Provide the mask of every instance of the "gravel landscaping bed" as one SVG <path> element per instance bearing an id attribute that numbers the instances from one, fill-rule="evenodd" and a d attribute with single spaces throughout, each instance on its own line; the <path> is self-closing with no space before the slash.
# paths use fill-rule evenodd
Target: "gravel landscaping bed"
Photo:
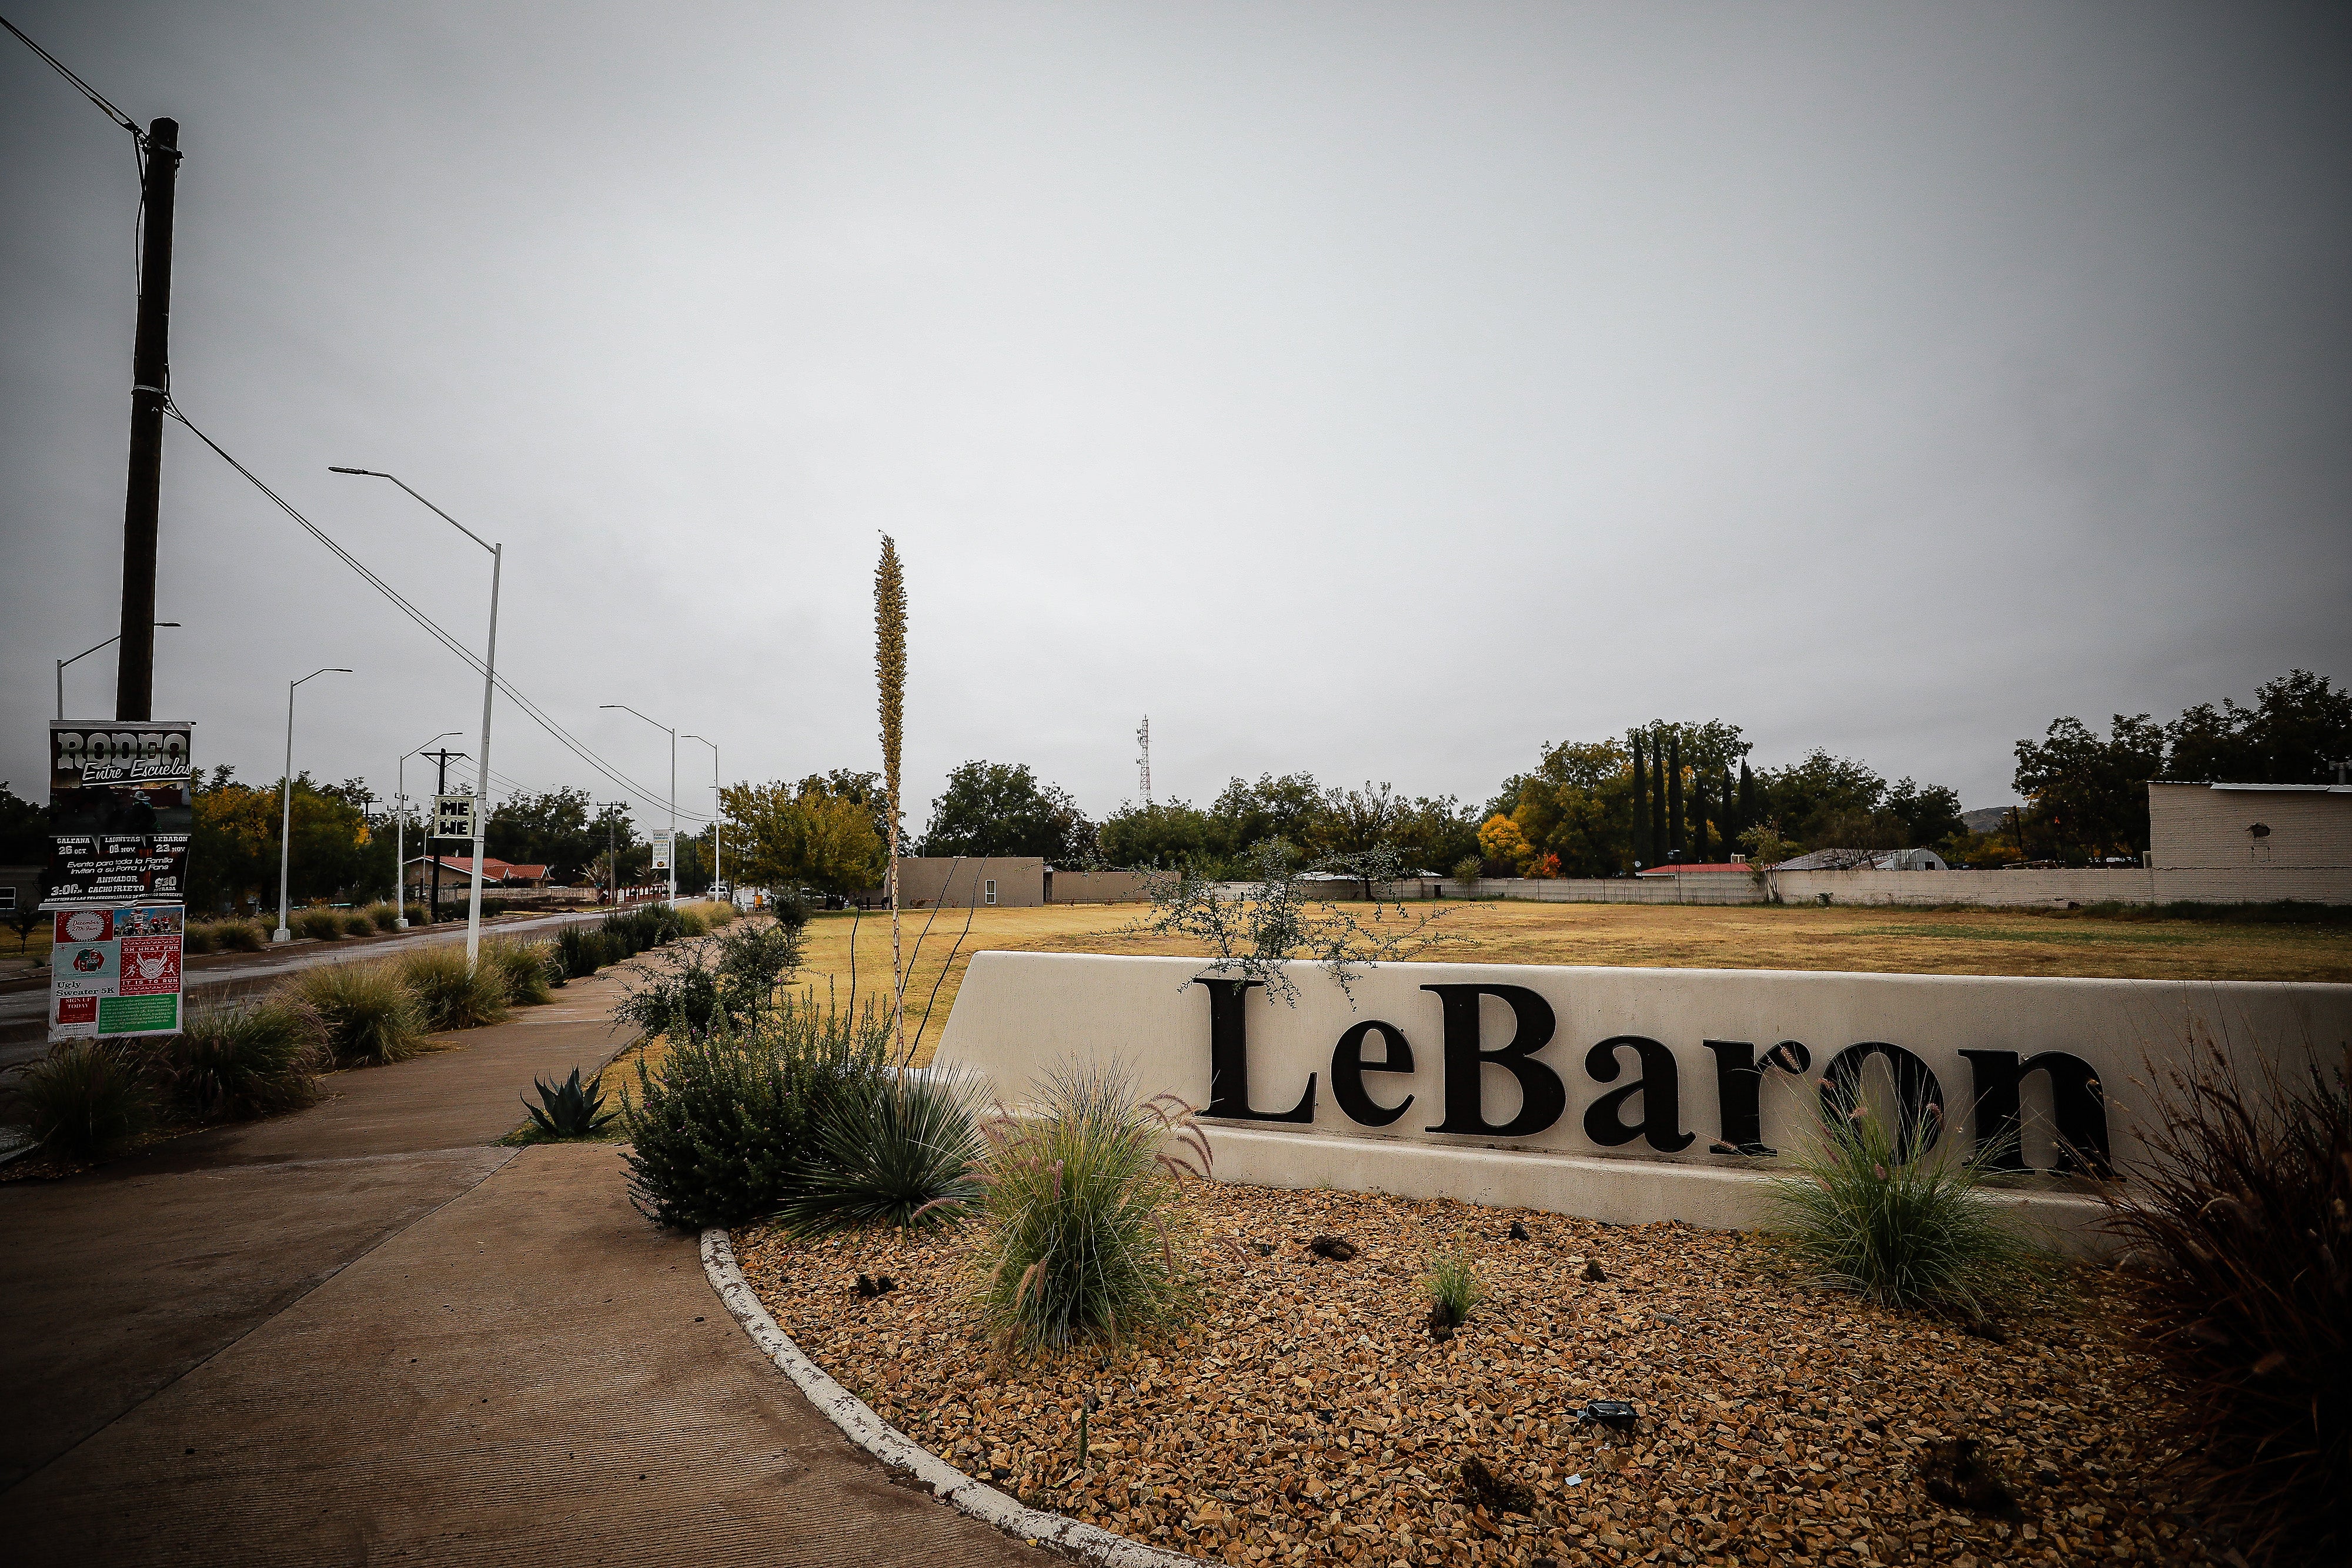
<path id="1" fill-rule="evenodd" d="M 740 1263 L 771 1314 L 813 1359 L 914 1440 L 1031 1504 L 1204 1558 L 1238 1563 L 2187 1563 L 2210 1561 L 2155 1475 L 2169 1454 L 2147 1419 L 2167 1395 L 2155 1366 L 2124 1343 L 2130 1300 L 2114 1275 L 2078 1270 L 2044 1307 L 1982 1339 L 1931 1319 L 1874 1309 L 1794 1280 L 1759 1239 L 1665 1224 L 1622 1228 L 1551 1214 L 1357 1195 L 1214 1185 L 1190 1192 L 1204 1239 L 1205 1308 L 1189 1331 L 1150 1343 L 1031 1361 L 992 1352 L 969 1303 L 962 1235 L 856 1232 L 806 1244 L 763 1227 L 735 1233 Z M 1473 1251 L 1486 1296 L 1450 1341 L 1433 1338 L 1423 1282 L 1433 1250 L 1460 1245 Z M 1934 1496 L 1970 1495 L 1971 1469 L 1952 1469 L 1956 1439 L 1972 1439 L 2015 1505 L 1948 1508 Z M 1638 1419 L 1624 1434 L 1576 1419 L 1588 1402 L 1630 1401 Z M 1520 1497 L 1466 1497 L 1462 1467 L 1475 1455 Z M 1308 1243 L 1328 1234 L 1356 1248 L 1344 1262 L 1316 1256 Z M 1081 1410 L 1089 1396 L 1087 1467 L 1077 1463 Z M 896 1284 L 887 1294 L 861 1294 L 859 1275 Z"/>

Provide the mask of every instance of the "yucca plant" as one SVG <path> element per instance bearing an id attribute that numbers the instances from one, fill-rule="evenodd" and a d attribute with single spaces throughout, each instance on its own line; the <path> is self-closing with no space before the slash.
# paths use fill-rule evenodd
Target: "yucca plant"
<path id="1" fill-rule="evenodd" d="M 886 1225 L 903 1227 L 961 1218 L 980 1194 L 973 1169 L 982 1145 L 971 1112 L 970 1087 L 961 1079 L 925 1073 L 876 1076 L 842 1093 L 818 1124 L 811 1163 L 798 1191 L 785 1201 L 780 1213 L 792 1228 L 806 1235 L 849 1226 Z"/>
<path id="2" fill-rule="evenodd" d="M 565 1082 L 559 1085 L 538 1078 L 533 1082 L 541 1103 L 535 1106 L 523 1100 L 537 1133 L 543 1138 L 556 1140 L 594 1137 L 622 1114 L 618 1108 L 606 1109 L 601 1083 L 593 1082 L 583 1084 L 580 1070 L 575 1066 Z"/>
<path id="3" fill-rule="evenodd" d="M 1138 1103 L 1129 1076 L 1116 1067 L 1071 1063 L 1054 1074 L 1034 1113 L 1021 1117 L 1001 1110 L 982 1124 L 989 1148 L 978 1172 L 982 1231 L 973 1253 L 982 1279 L 979 1304 L 1001 1341 L 1022 1349 L 1055 1348 L 1084 1341 L 1116 1342 L 1181 1318 L 1193 1307 L 1199 1290 L 1192 1236 L 1177 1203 L 1182 1176 L 1206 1177 L 1212 1155 L 1188 1106 L 1165 1094 Z"/>
<path id="4" fill-rule="evenodd" d="M 2345 1563 L 2352 1553 L 2352 1521 L 2342 1501 L 2352 1487 L 2352 1048 L 2341 1064 L 2289 1071 L 2266 1062 L 2250 1084 L 2226 1051 L 2202 1041 L 2189 1066 L 2159 1077 L 2141 1134 L 2149 1155 L 2106 1191 L 2111 1228 L 2132 1247 L 2148 1315 L 2147 1343 L 2171 1372 L 2181 1392 L 2164 1405 L 2179 1429 L 2183 1472 L 2204 1513 L 2236 1535 L 2236 1552 L 2257 1563 Z"/>
<path id="5" fill-rule="evenodd" d="M 154 1124 L 155 1098 L 136 1064 L 114 1045 L 100 1041 L 73 1040 L 53 1047 L 47 1055 L 23 1071 L 16 1091 L 43 1152 L 73 1161 L 98 1157 L 139 1136 Z"/>
<path id="6" fill-rule="evenodd" d="M 2006 1150 L 2003 1139 L 1984 1138 L 1966 1155 L 1950 1152 L 1955 1140 L 1941 1139 L 1942 1107 L 1924 1102 L 1892 1118 L 1863 1098 L 1832 1089 L 1825 1080 L 1822 1124 L 1788 1159 L 1789 1175 L 1772 1182 L 1770 1203 L 1786 1243 L 1822 1283 L 1885 1307 L 1930 1309 L 1979 1321 L 2033 1281 L 2033 1251 L 1981 1186 Z"/>
<path id="7" fill-rule="evenodd" d="M 377 962 L 359 964 L 321 964 L 298 972 L 285 984 L 289 998 L 309 1009 L 320 1022 L 331 1064 L 339 1067 L 380 1066 L 407 1059 L 424 1048 L 426 1025 L 420 1004 L 408 981 L 405 965 Z"/>
<path id="8" fill-rule="evenodd" d="M 1483 1293 L 1470 1254 L 1464 1249 L 1433 1254 L 1425 1286 L 1432 1303 L 1431 1323 L 1452 1330 L 1461 1326 Z"/>
<path id="9" fill-rule="evenodd" d="M 509 1003 L 514 1006 L 541 1006 L 551 1000 L 549 972 L 550 948 L 542 942 L 495 937 L 481 944 L 478 959 L 483 966 L 495 968 L 503 978 Z"/>
<path id="10" fill-rule="evenodd" d="M 190 1015 L 182 1032 L 147 1047 L 147 1069 L 179 1114 L 192 1121 L 245 1120 L 307 1107 L 321 1097 L 318 1072 L 329 1064 L 328 1026 L 319 1012 L 292 996 L 273 996 L 261 1000 L 208 1009 Z"/>
<path id="11" fill-rule="evenodd" d="M 486 960 L 469 971 L 462 947 L 451 943 L 414 950 L 399 960 L 400 979 L 415 1000 L 424 1029 L 433 1032 L 468 1029 L 503 1021 L 508 1012 L 508 995 L 503 974 L 498 966 Z"/>

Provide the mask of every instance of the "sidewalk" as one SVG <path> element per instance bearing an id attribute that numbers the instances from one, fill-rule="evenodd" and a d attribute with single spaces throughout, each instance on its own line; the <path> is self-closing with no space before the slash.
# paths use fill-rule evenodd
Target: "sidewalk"
<path id="1" fill-rule="evenodd" d="M 0 1531 L 14 1563 L 362 1563 L 1043 1564 L 1047 1559 L 899 1484 L 850 1447 L 742 1337 L 703 1279 L 693 1239 L 657 1230 L 629 1208 L 615 1145 L 488 1146 L 523 1114 L 515 1098 L 533 1075 L 593 1067 L 618 1041 L 603 1021 L 619 984 L 601 976 L 501 1027 L 461 1035 L 462 1050 L 333 1079 L 337 1099 L 293 1117 L 199 1135 L 82 1179 L 0 1186 L 0 1291 L 17 1320 L 0 1348 Z"/>

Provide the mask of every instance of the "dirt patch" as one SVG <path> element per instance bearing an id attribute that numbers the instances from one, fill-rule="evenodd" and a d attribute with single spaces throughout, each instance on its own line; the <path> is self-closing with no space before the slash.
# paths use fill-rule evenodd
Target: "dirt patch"
<path id="1" fill-rule="evenodd" d="M 2084 1271 L 1994 1343 L 1929 1319 L 1876 1310 L 1791 1279 L 1756 1238 L 1384 1197 L 1221 1186 L 1195 1190 L 1212 1307 L 1186 1334 L 1119 1351 L 1021 1362 L 992 1354 L 970 1307 L 960 1237 L 861 1233 L 806 1245 L 761 1228 L 735 1237 L 745 1272 L 782 1329 L 824 1368 L 918 1442 L 1027 1501 L 1152 1543 L 1231 1563 L 1958 1564 L 2206 1561 L 2154 1473 L 2168 1453 L 2150 1421 L 2166 1392 L 2155 1367 L 2124 1342 L 2130 1307 L 2111 1276 Z M 1449 1339 L 1435 1338 L 1422 1282 L 1433 1251 L 1460 1245 L 1473 1252 L 1485 1296 Z M 1938 1472 L 1959 1455 L 1969 1480 L 1994 1477 L 2014 1503 L 1979 1513 L 1936 1498 L 1993 1496 Z M 1332 1262 L 1309 1250 L 1317 1235 L 1344 1237 L 1357 1255 Z M 857 1273 L 891 1274 L 898 1288 L 869 1300 L 855 1289 Z M 1087 1466 L 1077 1464 L 1080 1406 L 1091 1394 Z M 1632 1405 L 1630 1429 L 1616 1411 L 1578 1416 L 1605 1399 Z M 1462 1469 L 1475 1457 L 1489 1484 L 1465 1490 Z M 1495 1511 L 1515 1488 L 1526 1488 L 1527 1511 Z"/>

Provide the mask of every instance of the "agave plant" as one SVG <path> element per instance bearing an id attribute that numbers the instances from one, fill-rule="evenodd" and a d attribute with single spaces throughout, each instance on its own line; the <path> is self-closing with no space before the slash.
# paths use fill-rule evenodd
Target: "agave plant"
<path id="1" fill-rule="evenodd" d="M 552 1140 L 595 1136 L 620 1115 L 618 1108 L 605 1110 L 601 1084 L 583 1082 L 581 1071 L 575 1065 L 566 1081 L 559 1085 L 539 1078 L 533 1082 L 542 1104 L 531 1105 L 527 1098 L 523 1102 L 540 1135 Z"/>

